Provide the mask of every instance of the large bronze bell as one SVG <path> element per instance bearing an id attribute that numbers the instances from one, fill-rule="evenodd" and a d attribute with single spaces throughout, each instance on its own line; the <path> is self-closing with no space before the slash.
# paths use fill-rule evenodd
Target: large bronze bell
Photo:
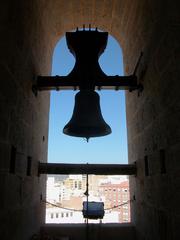
<path id="1" fill-rule="evenodd" d="M 87 139 L 87 140 L 92 137 L 98 137 L 107 135 L 111 133 L 111 129 L 110 127 L 104 120 L 101 112 L 98 93 L 92 90 L 81 90 L 76 94 L 75 99 L 75 104 L 73 114 L 71 119 L 64 128 L 63 131 L 64 134 L 77 137 L 82 137 Z"/>

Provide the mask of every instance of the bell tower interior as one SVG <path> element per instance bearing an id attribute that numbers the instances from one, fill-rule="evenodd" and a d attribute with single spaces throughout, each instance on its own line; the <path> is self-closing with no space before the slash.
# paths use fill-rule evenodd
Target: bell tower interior
<path id="1" fill-rule="evenodd" d="M 179 225 L 180 221 L 180 209 L 178 204 L 180 199 L 179 157 L 180 143 L 180 131 L 179 124 L 180 116 L 179 83 L 178 79 L 180 71 L 179 65 L 180 29 L 180 4 L 178 0 L 173 1 L 117 0 L 59 1 L 55 0 L 49 1 L 38 0 L 26 1 L 12 1 L 8 0 L 1 3 L 0 16 L 1 51 L 0 62 L 1 75 L 0 104 L 0 189 L 1 196 L 0 201 L 0 238 L 6 240 L 30 240 L 34 234 L 39 233 L 41 228 L 44 224 L 45 205 L 42 201 L 45 195 L 46 176 L 38 174 L 38 163 L 47 161 L 48 126 L 49 106 L 49 92 L 40 92 L 36 97 L 32 90 L 32 85 L 36 83 L 37 75 L 50 75 L 53 50 L 58 40 L 64 33 L 84 24 L 104 30 L 116 37 L 122 47 L 123 53 L 124 71 L 126 75 L 131 74 L 141 52 L 143 52 L 143 57 L 137 72 L 138 79 L 143 85 L 143 92 L 126 92 L 126 100 L 129 164 L 136 163 L 137 174 L 130 177 L 130 196 L 135 199 L 131 206 L 132 224 L 135 230 L 134 235 L 126 239 L 150 240 L 154 239 L 161 240 L 174 240 L 179 239 L 180 235 Z M 120 239 L 120 234 L 114 235 L 114 228 L 104 230 L 104 238 L 113 235 L 115 239 Z M 77 238 L 82 238 L 79 231 Z"/>

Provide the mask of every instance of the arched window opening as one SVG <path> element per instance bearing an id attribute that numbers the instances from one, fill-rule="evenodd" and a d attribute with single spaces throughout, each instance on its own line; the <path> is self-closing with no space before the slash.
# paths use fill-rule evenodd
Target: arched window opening
<path id="1" fill-rule="evenodd" d="M 59 163 L 68 163 L 111 164 L 124 164 L 128 162 L 127 151 L 127 136 L 125 106 L 125 95 L 124 91 L 105 90 L 99 91 L 101 108 L 102 114 L 105 120 L 112 128 L 112 134 L 104 137 L 93 138 L 87 143 L 84 139 L 75 137 L 70 137 L 62 133 L 64 125 L 68 122 L 71 117 L 74 106 L 74 97 L 77 91 L 51 91 L 49 130 L 48 162 Z M 62 207 L 58 209 L 58 218 L 50 218 L 55 211 L 49 203 L 46 212 L 46 223 L 61 223 L 80 222 L 84 221 L 82 217 L 82 213 L 74 212 L 73 214 L 63 215 L 67 211 L 72 212 L 72 209 L 67 210 L 70 205 L 74 204 L 74 209 L 80 209 L 82 202 L 85 198 L 84 193 L 86 190 L 86 176 L 82 175 L 75 176 L 71 175 L 55 176 L 49 175 L 47 185 L 47 202 L 52 202 Z M 106 208 L 112 208 L 112 213 L 109 212 L 109 220 L 107 216 L 101 222 L 128 222 L 130 219 L 129 191 L 126 192 L 122 189 L 129 189 L 128 176 L 107 176 L 89 175 L 89 182 L 90 199 L 94 201 L 104 201 Z M 101 68 L 106 75 L 123 75 L 123 70 L 122 51 L 117 41 L 111 36 L 109 36 L 107 46 L 99 61 Z M 66 76 L 73 68 L 76 61 L 69 51 L 66 45 L 65 36 L 56 45 L 53 56 L 52 71 L 52 75 Z M 120 206 L 126 202 L 128 202 L 126 207 Z M 112 195 L 111 190 L 114 191 Z"/>
<path id="2" fill-rule="evenodd" d="M 100 95 L 100 100 L 102 113 L 105 120 L 112 128 L 112 133 L 108 136 L 97 138 L 92 138 L 88 144 L 82 138 L 70 137 L 63 134 L 62 130 L 64 126 L 69 120 L 71 118 L 74 105 L 74 97 L 77 92 L 75 91 L 51 91 L 51 98 L 50 115 L 49 126 L 49 135 L 48 162 L 86 163 L 127 163 L 127 132 L 126 127 L 125 104 L 125 97 L 124 91 L 104 90 L 98 92 Z M 107 75 L 123 75 L 122 51 L 117 41 L 111 36 L 109 36 L 107 48 L 100 58 L 99 62 L 102 69 Z M 72 69 L 75 62 L 74 58 L 67 48 L 65 38 L 64 36 L 58 43 L 54 51 L 52 69 L 52 75 L 67 75 Z"/>

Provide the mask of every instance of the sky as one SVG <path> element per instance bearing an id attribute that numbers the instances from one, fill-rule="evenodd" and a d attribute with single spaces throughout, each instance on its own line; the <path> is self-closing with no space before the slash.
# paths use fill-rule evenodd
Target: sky
<path id="1" fill-rule="evenodd" d="M 106 122 L 113 129 L 111 134 L 103 137 L 91 138 L 88 143 L 82 138 L 64 135 L 62 131 L 64 127 L 71 118 L 74 106 L 74 97 L 77 91 L 63 90 L 65 91 L 51 91 L 50 109 L 49 128 L 48 153 L 48 162 L 61 163 L 81 163 L 118 164 L 127 163 L 127 135 L 125 109 L 125 96 L 124 91 L 104 90 L 99 91 L 101 109 L 103 117 Z M 108 75 L 123 75 L 123 61 L 121 48 L 116 40 L 112 36 L 108 36 L 108 43 L 106 49 L 99 59 L 99 63 L 103 71 Z M 75 63 L 75 60 L 67 48 L 65 37 L 63 37 L 58 42 L 54 50 L 52 65 L 52 76 L 55 75 L 65 76 L 72 70 Z"/>

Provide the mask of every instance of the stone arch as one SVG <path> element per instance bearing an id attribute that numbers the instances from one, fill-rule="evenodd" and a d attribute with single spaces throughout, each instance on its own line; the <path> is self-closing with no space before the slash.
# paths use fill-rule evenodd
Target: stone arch
<path id="1" fill-rule="evenodd" d="M 77 159 L 77 155 L 82 157 L 80 158 L 87 162 L 93 163 L 92 159 L 97 159 L 96 162 L 99 163 L 106 163 L 107 161 L 112 164 L 113 163 L 127 163 L 127 137 L 126 124 L 124 96 L 125 91 L 109 91 L 103 90 L 105 91 L 98 91 L 101 101 L 101 110 L 103 115 L 106 122 L 110 125 L 112 129 L 112 133 L 109 138 L 102 139 L 92 139 L 92 145 L 91 143 L 84 146 L 84 150 L 78 145 L 76 145 L 79 140 L 75 138 L 75 142 L 73 142 L 73 138 L 68 138 L 62 132 L 63 127 L 69 120 L 72 115 L 64 122 L 64 125 L 62 125 L 63 120 L 68 112 L 72 114 L 74 99 L 74 95 L 78 91 L 68 91 L 68 96 L 66 91 L 51 91 L 51 100 L 55 95 L 56 103 L 52 99 L 51 105 L 50 109 L 55 109 L 51 111 L 50 119 L 53 121 L 50 124 L 51 130 L 49 127 L 49 142 L 51 142 L 51 145 L 49 143 L 49 152 L 53 154 L 49 155 L 49 160 L 54 162 L 59 161 L 66 161 L 63 156 L 69 157 L 69 163 L 72 161 L 70 152 L 65 150 L 67 146 L 71 146 L 72 143 L 75 150 L 76 148 L 76 152 L 73 156 L 77 163 L 83 160 Z M 116 75 L 118 74 L 123 75 L 122 52 L 118 42 L 110 34 L 111 41 L 114 45 L 107 44 L 106 49 L 102 55 L 102 57 L 108 52 L 110 53 L 108 58 L 104 57 L 106 60 L 104 66 L 99 60 L 99 64 L 103 72 L 109 75 Z M 62 45 L 65 47 L 63 49 L 62 46 L 61 38 L 58 42 L 54 49 L 53 58 L 53 66 L 57 66 L 55 71 L 51 73 L 53 76 L 58 75 L 65 75 L 69 74 L 72 70 L 75 64 L 75 60 L 74 56 L 70 53 L 66 43 Z M 59 152 L 59 158 L 53 160 L 52 155 L 54 155 L 52 152 L 53 147 L 52 146 L 57 143 L 57 146 L 60 141 L 63 145 L 62 150 L 58 146 L 57 151 L 56 155 L 57 157 Z M 55 120 L 59 119 L 58 121 L 58 125 L 54 124 L 54 132 L 56 128 L 58 133 L 55 137 L 51 135 L 52 124 Z M 104 151 L 104 146 L 106 143 L 109 147 L 106 156 L 106 160 L 102 158 Z M 68 62 L 67 58 L 67 54 L 72 56 Z M 63 35 L 63 42 L 66 42 L 65 37 Z M 96 141 L 96 146 L 93 145 L 94 140 Z M 111 120 L 116 118 L 116 125 L 113 120 Z M 108 108 L 111 114 L 107 114 Z M 108 61 L 111 56 L 112 62 Z M 59 44 L 61 47 L 61 51 L 58 47 Z M 111 72 L 112 73 L 107 73 L 107 69 Z M 71 104 L 70 104 L 68 99 L 71 99 Z M 111 144 L 113 140 L 116 144 Z M 85 149 L 89 152 L 85 154 Z M 69 67 L 69 63 L 70 63 L 73 64 Z M 123 136 L 120 139 L 119 135 Z M 123 146 L 122 142 L 126 143 Z M 121 134 L 114 134 L 118 132 Z M 111 153 L 118 153 L 116 154 L 109 154 Z M 100 157 L 97 158 L 98 153 Z M 108 100 L 112 97 L 111 101 Z M 74 28 L 73 31 L 77 31 Z M 69 72 L 67 72 L 67 66 Z M 63 71 L 63 67 L 66 71 Z M 57 109 L 57 103 L 59 107 Z M 56 111 L 56 117 L 54 116 L 55 114 Z M 101 31 L 100 29 L 97 31 Z M 62 50 L 63 54 L 61 54 Z M 54 55 L 56 56 L 54 59 Z M 53 140 L 54 144 L 52 144 Z"/>

